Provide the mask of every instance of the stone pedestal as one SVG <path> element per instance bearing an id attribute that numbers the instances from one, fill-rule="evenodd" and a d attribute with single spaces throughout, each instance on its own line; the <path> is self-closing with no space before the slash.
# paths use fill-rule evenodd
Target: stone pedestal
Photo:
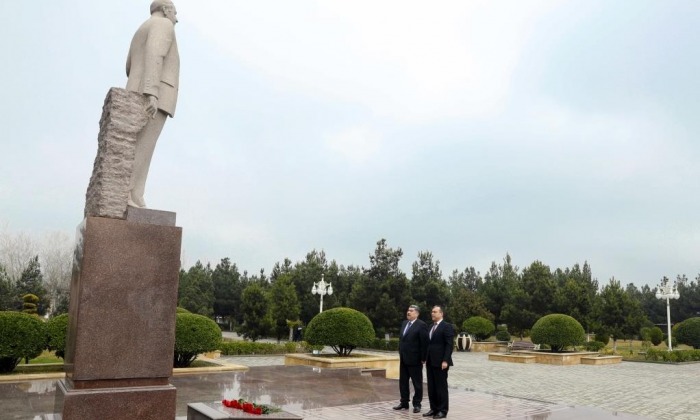
<path id="1" fill-rule="evenodd" d="M 166 212 L 144 213 L 150 210 L 140 209 L 131 218 L 127 211 L 127 220 L 88 216 L 79 227 L 73 269 L 65 363 L 66 379 L 58 386 L 56 412 L 62 412 L 64 420 L 83 419 L 174 419 L 176 390 L 167 381 L 172 373 L 175 333 L 175 320 L 180 262 L 181 228 L 174 226 L 174 214 Z"/>

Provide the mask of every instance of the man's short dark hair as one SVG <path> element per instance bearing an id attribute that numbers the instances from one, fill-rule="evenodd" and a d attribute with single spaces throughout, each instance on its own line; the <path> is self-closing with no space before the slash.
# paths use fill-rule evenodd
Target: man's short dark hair
<path id="1" fill-rule="evenodd" d="M 410 304 L 409 309 L 413 309 L 417 312 L 420 313 L 420 308 L 416 305 L 411 305 Z"/>

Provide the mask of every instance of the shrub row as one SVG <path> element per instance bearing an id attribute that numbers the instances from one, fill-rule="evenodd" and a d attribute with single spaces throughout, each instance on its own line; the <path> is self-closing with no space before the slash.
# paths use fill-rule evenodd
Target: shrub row
<path id="1" fill-rule="evenodd" d="M 656 361 L 677 362 L 700 361 L 700 350 L 675 350 L 671 352 L 665 350 L 655 349 L 648 349 L 645 355 L 645 360 Z"/>
<path id="2" fill-rule="evenodd" d="M 399 351 L 399 338 L 392 338 L 388 340 L 381 338 L 375 338 L 366 348 L 387 351 Z"/>
<path id="3" fill-rule="evenodd" d="M 289 342 L 281 344 L 243 341 L 225 341 L 220 344 L 219 348 L 222 355 L 257 355 L 282 354 L 300 352 L 311 352 L 312 348 L 307 342 Z"/>

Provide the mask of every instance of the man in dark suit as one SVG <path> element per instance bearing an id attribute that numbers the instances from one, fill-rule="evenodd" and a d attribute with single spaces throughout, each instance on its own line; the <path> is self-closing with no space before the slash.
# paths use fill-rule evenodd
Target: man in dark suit
<path id="1" fill-rule="evenodd" d="M 452 325 L 443 321 L 444 312 L 442 306 L 437 305 L 432 308 L 431 315 L 433 323 L 430 327 L 428 350 L 426 360 L 426 367 L 428 391 L 431 410 L 422 415 L 425 417 L 431 417 L 437 419 L 445 418 L 449 409 L 448 392 L 448 386 L 447 379 L 449 366 L 453 365 L 451 356 L 454 344 L 454 329 Z"/>
<path id="2" fill-rule="evenodd" d="M 400 375 L 399 379 L 400 397 L 400 404 L 394 407 L 395 410 L 408 409 L 410 397 L 409 379 L 411 380 L 414 388 L 413 404 L 413 412 L 417 413 L 421 411 L 421 405 L 423 394 L 423 377 L 422 372 L 425 361 L 428 342 L 428 334 L 427 325 L 422 320 L 418 319 L 419 313 L 419 306 L 412 305 L 408 307 L 406 319 L 401 326 L 399 343 L 400 365 Z"/>

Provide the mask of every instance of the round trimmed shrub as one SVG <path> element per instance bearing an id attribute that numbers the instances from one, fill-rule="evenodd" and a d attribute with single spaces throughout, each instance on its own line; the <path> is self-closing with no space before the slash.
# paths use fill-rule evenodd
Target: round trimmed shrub
<path id="1" fill-rule="evenodd" d="M 65 351 L 68 322 L 68 314 L 64 314 L 51 318 L 46 324 L 48 336 L 48 342 L 47 349 L 55 351 L 56 357 L 65 358 Z"/>
<path id="2" fill-rule="evenodd" d="M 464 321 L 462 325 L 462 329 L 468 333 L 472 334 L 476 337 L 477 341 L 483 341 L 489 338 L 495 330 L 494 324 L 489 320 L 485 318 L 478 316 L 473 316 Z"/>
<path id="3" fill-rule="evenodd" d="M 607 345 L 610 339 L 610 335 L 607 331 L 603 330 L 599 330 L 601 331 L 595 333 L 595 341 L 603 342 Z"/>
<path id="4" fill-rule="evenodd" d="M 192 312 L 182 307 L 179 307 L 179 305 L 176 309 L 176 313 L 190 313 Z"/>
<path id="5" fill-rule="evenodd" d="M 678 342 L 684 344 L 691 346 L 695 349 L 700 348 L 700 317 L 694 317 L 685 320 L 678 325 L 675 334 L 674 338 L 677 338 Z"/>
<path id="6" fill-rule="evenodd" d="M 511 340 L 511 336 L 507 330 L 500 330 L 496 332 L 495 337 L 498 341 L 509 341 Z"/>
<path id="7" fill-rule="evenodd" d="M 598 341 L 592 341 L 584 343 L 584 348 L 588 351 L 594 352 L 598 352 L 605 348 L 606 344 L 603 343 Z"/>
<path id="8" fill-rule="evenodd" d="M 663 331 L 657 326 L 653 326 L 655 327 L 650 328 L 649 335 L 650 340 L 653 345 L 657 346 L 663 342 L 664 336 Z"/>
<path id="9" fill-rule="evenodd" d="M 540 344 L 545 344 L 549 346 L 552 352 L 562 352 L 566 347 L 579 345 L 583 343 L 585 339 L 585 332 L 582 326 L 577 320 L 570 316 L 562 314 L 550 314 L 539 319 L 533 326 L 531 330 L 531 339 L 533 343 Z"/>
<path id="10" fill-rule="evenodd" d="M 317 315 L 308 323 L 304 337 L 307 342 L 312 345 L 326 345 L 331 346 L 336 353 L 341 356 L 348 356 L 355 347 L 368 347 L 373 341 L 375 337 L 375 332 L 371 321 L 362 313 L 354 309 L 343 307 L 339 307 L 322 312 Z"/>
<path id="11" fill-rule="evenodd" d="M 38 356 L 46 348 L 47 342 L 46 326 L 42 320 L 36 316 L 20 312 L 4 311 L 0 313 L 0 373 L 4 373 L 11 372 L 23 358 L 33 358 Z"/>
<path id="12" fill-rule="evenodd" d="M 195 360 L 198 354 L 216 350 L 219 348 L 221 341 L 221 330 L 215 322 L 205 316 L 191 313 L 177 313 L 176 318 L 175 343 L 174 358 L 174 367 L 187 367 Z"/>

